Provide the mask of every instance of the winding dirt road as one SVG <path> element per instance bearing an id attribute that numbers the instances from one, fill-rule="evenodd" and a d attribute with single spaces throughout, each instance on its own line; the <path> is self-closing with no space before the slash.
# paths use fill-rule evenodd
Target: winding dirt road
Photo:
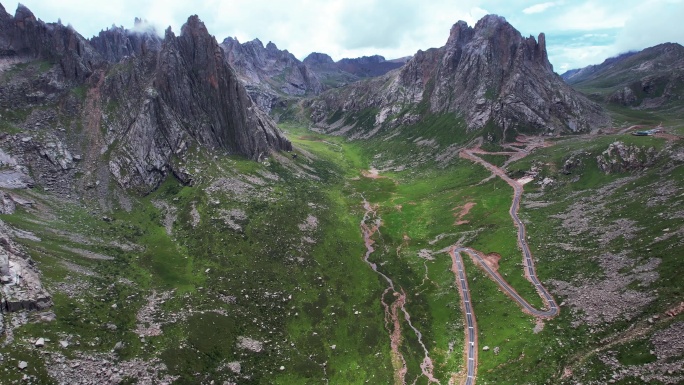
<path id="1" fill-rule="evenodd" d="M 473 385 L 476 378 L 478 350 L 477 335 L 477 327 L 461 253 L 467 253 L 473 261 L 480 265 L 489 276 L 498 284 L 502 291 L 514 300 L 522 309 L 526 313 L 539 318 L 553 318 L 559 314 L 559 308 L 554 299 L 537 278 L 532 254 L 526 241 L 526 233 L 524 225 L 517 215 L 523 191 L 522 184 L 507 176 L 503 170 L 483 160 L 474 154 L 510 155 L 514 158 L 522 158 L 531 151 L 530 147 L 534 148 L 544 144 L 542 143 L 529 143 L 530 146 L 513 154 L 509 152 L 501 153 L 484 151 L 477 147 L 463 150 L 459 153 L 460 157 L 473 161 L 485 167 L 495 175 L 507 182 L 514 190 L 512 205 L 508 211 L 518 231 L 518 243 L 522 251 L 525 277 L 533 284 L 546 305 L 546 309 L 538 310 L 532 306 L 515 291 L 503 278 L 500 274 L 486 263 L 483 254 L 471 248 L 455 245 L 450 250 L 452 261 L 452 269 L 456 278 L 466 322 L 465 326 L 466 342 L 465 351 L 467 363 L 466 368 L 466 377 L 462 384 Z"/>

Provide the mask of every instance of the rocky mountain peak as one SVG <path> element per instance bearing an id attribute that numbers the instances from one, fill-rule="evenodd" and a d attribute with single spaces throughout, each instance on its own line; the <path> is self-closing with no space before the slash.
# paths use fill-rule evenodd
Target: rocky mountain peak
<path id="1" fill-rule="evenodd" d="M 446 44 L 447 47 L 457 46 L 461 46 L 472 39 L 474 31 L 466 22 L 461 20 L 454 24 L 451 29 L 449 37 Z"/>
<path id="2" fill-rule="evenodd" d="M 314 73 L 287 50 L 280 50 L 274 43 L 269 41 L 265 47 L 259 39 L 240 44 L 236 38 L 226 38 L 221 45 L 224 53 L 225 60 L 235 68 L 239 76 L 246 85 L 251 98 L 265 111 L 270 111 L 281 99 L 283 95 L 290 95 L 299 96 L 317 94 L 322 90 L 322 85 Z"/>
<path id="3" fill-rule="evenodd" d="M 15 12 L 15 20 L 19 22 L 35 21 L 37 20 L 33 13 L 27 7 L 20 3 L 19 3 L 17 8 Z"/>
<path id="4" fill-rule="evenodd" d="M 31 11 L 20 3 L 13 17 L 2 11 L 2 26 L 0 26 L 0 52 L 11 55 L 29 56 L 60 63 L 63 75 L 68 80 L 82 81 L 89 77 L 93 70 L 102 60 L 83 37 L 72 28 L 56 23 L 47 24 L 37 19 Z"/>
<path id="5" fill-rule="evenodd" d="M 211 36 L 208 31 L 204 23 L 199 19 L 198 15 L 191 15 L 187 20 L 185 24 L 181 28 L 181 36 L 187 35 L 198 36 L 204 38 Z"/>
<path id="6" fill-rule="evenodd" d="M 554 73 L 547 57 L 545 36 L 540 33 L 538 41 L 533 37 L 524 38 L 504 17 L 488 14 L 471 27 L 461 20 L 452 26 L 446 45 L 438 49 L 421 50 L 399 70 L 374 82 L 348 86 L 346 91 L 322 95 L 321 100 L 314 102 L 313 119 L 318 122 L 329 118 L 328 112 L 344 111 L 354 114 L 369 109 L 377 110 L 374 126 L 397 126 L 407 121 L 415 122 L 420 118 L 408 112 L 409 117 L 397 115 L 399 111 L 406 110 L 406 105 L 427 105 L 430 114 L 454 113 L 464 118 L 469 129 L 474 130 L 490 125 L 500 128 L 497 139 L 513 138 L 518 131 L 549 133 L 567 131 L 573 132 L 584 131 L 607 124 L 610 119 L 600 107 L 569 87 Z M 388 122 L 387 117 L 394 114 L 394 118 Z M 351 135 L 363 135 L 350 131 Z M 379 127 L 371 132 L 380 132 Z M 388 92 L 378 90 L 397 90 Z"/>
<path id="7" fill-rule="evenodd" d="M 260 49 L 264 49 L 264 46 L 260 39 L 256 38 L 252 40 L 245 43 L 244 45 L 247 46 L 254 47 Z"/>
<path id="8" fill-rule="evenodd" d="M 324 53 L 312 52 L 302 62 L 308 66 L 312 66 L 330 64 L 335 64 L 334 60 L 328 55 Z"/>
<path id="9" fill-rule="evenodd" d="M 288 149 L 292 147 L 269 117 L 255 106 L 234 71 L 224 59 L 222 50 L 197 16 L 190 16 L 177 37 L 169 27 L 162 41 L 144 21 L 137 20 L 133 31 L 114 26 L 88 41 L 71 28 L 56 24 L 48 24 L 36 19 L 30 11 L 20 7 L 15 17 L 7 16 L 0 20 L 0 50 L 4 57 L 26 60 L 34 59 L 56 64 L 39 76 L 27 75 L 20 71 L 0 89 L 0 106 L 30 109 L 41 106 L 44 115 L 57 117 L 69 122 L 60 132 L 83 130 L 84 134 L 68 143 L 53 138 L 58 127 L 46 127 L 50 143 L 36 143 L 40 155 L 49 161 L 41 175 L 74 174 L 73 153 L 84 154 L 82 158 L 92 172 L 96 167 L 101 182 L 112 177 L 120 186 L 146 192 L 155 188 L 171 173 L 186 184 L 191 182 L 192 176 L 184 167 L 187 150 L 198 146 L 207 151 L 242 155 L 253 160 L 263 159 L 273 150 Z M 62 175 L 59 180 L 70 181 L 76 175 Z M 110 64 L 124 60 L 127 66 L 114 66 Z M 37 180 L 35 184 L 52 183 L 46 180 Z"/>
<path id="10" fill-rule="evenodd" d="M 129 56 L 142 56 L 152 51 L 156 52 L 160 50 L 161 46 L 161 39 L 157 34 L 155 29 L 145 22 L 138 18 L 135 18 L 133 30 L 129 30 L 122 27 L 113 25 L 112 27 L 99 32 L 99 34 L 90 39 L 90 43 L 100 54 L 106 60 L 110 62 L 116 63 Z"/>
<path id="11" fill-rule="evenodd" d="M 265 48 L 270 51 L 279 51 L 278 47 L 273 42 L 269 41 L 266 46 Z"/>

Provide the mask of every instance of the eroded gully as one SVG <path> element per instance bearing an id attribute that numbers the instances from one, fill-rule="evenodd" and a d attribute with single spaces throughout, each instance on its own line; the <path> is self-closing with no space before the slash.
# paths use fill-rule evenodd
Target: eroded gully
<path id="1" fill-rule="evenodd" d="M 394 369 L 395 383 L 406 384 L 406 376 L 408 371 L 405 359 L 400 349 L 403 340 L 400 317 L 403 313 L 404 319 L 414 333 L 424 352 L 424 356 L 421 366 L 421 376 L 426 377 L 429 383 L 441 383 L 434 377 L 433 364 L 428 351 L 422 340 L 422 333 L 412 324 L 410 315 L 406 307 L 406 293 L 403 289 L 397 290 L 392 280 L 386 275 L 377 269 L 377 265 L 368 259 L 375 250 L 373 246 L 375 242 L 372 238 L 379 230 L 382 221 L 373 207 L 364 197 L 363 205 L 365 212 L 360 224 L 366 248 L 364 260 L 371 268 L 387 282 L 387 286 L 381 298 L 381 303 L 384 309 L 385 327 L 389 334 L 392 359 Z M 388 294 L 391 300 L 387 301 Z"/>

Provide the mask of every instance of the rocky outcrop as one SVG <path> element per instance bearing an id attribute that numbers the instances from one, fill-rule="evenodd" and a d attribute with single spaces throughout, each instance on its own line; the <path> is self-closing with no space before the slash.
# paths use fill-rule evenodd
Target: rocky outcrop
<path id="1" fill-rule="evenodd" d="M 60 64 L 59 65 L 63 76 L 67 79 L 82 82 L 92 74 L 94 68 L 100 64 L 102 59 L 87 41 L 70 26 L 64 26 L 59 23 L 46 23 L 37 19 L 29 9 L 20 3 L 13 18 L 0 6 L 0 55 L 5 56 L 27 56 Z"/>
<path id="2" fill-rule="evenodd" d="M 243 155 L 254 160 L 264 159 L 272 150 L 286 150 L 292 147 L 269 117 L 254 105 L 232 68 L 224 61 L 223 52 L 197 16 L 190 16 L 178 37 L 168 28 L 152 73 L 146 73 L 146 67 L 139 61 L 134 63 L 134 70 L 110 74 L 104 81 L 105 101 L 109 103 L 116 101 L 124 104 L 121 108 L 129 113 L 121 122 L 116 122 L 116 131 L 124 134 L 120 137 L 121 145 L 110 162 L 110 168 L 122 185 L 157 185 L 167 174 L 172 173 L 181 180 L 189 182 L 191 177 L 184 169 L 181 162 L 173 163 L 172 158 L 183 158 L 183 154 L 195 143 L 210 149 Z"/>
<path id="3" fill-rule="evenodd" d="M 335 61 L 328 55 L 324 53 L 312 52 L 303 60 L 303 63 L 311 68 L 326 68 L 326 66 L 330 69 L 334 68 Z"/>
<path id="4" fill-rule="evenodd" d="M 608 124 L 609 118 L 601 108 L 568 86 L 554 72 L 548 60 L 544 34 L 525 38 L 502 17 L 488 14 L 472 28 L 461 20 L 452 27 L 448 41 L 444 47 L 419 52 L 399 70 L 391 72 L 382 77 L 353 84 L 343 89 L 326 92 L 309 104 L 312 121 L 329 131 L 350 116 L 372 113 L 375 117 L 364 126 L 346 130 L 351 136 L 362 130 L 372 135 L 384 127 L 391 128 L 430 114 L 452 113 L 462 117 L 470 130 L 481 129 L 490 124 L 497 129 L 497 140 L 512 138 L 518 133 L 553 133 L 586 131 Z"/>
<path id="5" fill-rule="evenodd" d="M 118 63 L 123 59 L 132 56 L 145 56 L 149 51 L 158 52 L 161 48 L 161 41 L 155 29 L 139 18 L 135 18 L 133 30 L 126 29 L 122 27 L 112 26 L 112 28 L 101 31 L 98 35 L 90 39 L 90 43 L 105 60 L 114 63 Z"/>
<path id="6" fill-rule="evenodd" d="M 10 230 L 0 219 L 0 311 L 5 312 L 13 312 L 23 310 L 43 310 L 53 305 L 49 293 L 42 286 L 39 273 L 30 258 L 23 254 L 16 244 L 10 238 Z"/>
<path id="7" fill-rule="evenodd" d="M 257 39 L 242 44 L 235 38 L 228 37 L 221 44 L 226 59 L 236 70 L 238 74 L 245 84 L 252 99 L 264 110 L 268 112 L 274 107 L 283 96 L 293 96 L 316 95 L 322 91 L 322 86 L 316 75 L 305 65 L 286 50 L 279 50 L 275 44 L 270 42 L 264 47 L 263 43 Z"/>
<path id="8" fill-rule="evenodd" d="M 627 145 L 622 142 L 618 141 L 610 144 L 608 148 L 596 157 L 597 163 L 600 170 L 607 174 L 625 172 L 636 171 L 652 165 L 658 158 L 658 153 L 655 148 L 651 147 L 647 148 L 641 147 L 634 145 Z"/>
<path id="9" fill-rule="evenodd" d="M 20 158 L 41 185 L 64 182 L 74 187 L 73 178 L 83 177 L 82 187 L 94 186 L 101 181 L 101 194 L 106 196 L 109 174 L 122 187 L 148 192 L 172 174 L 185 183 L 191 183 L 192 175 L 184 166 L 187 149 L 198 146 L 209 151 L 242 155 L 253 160 L 264 159 L 272 150 L 289 150 L 291 145 L 268 116 L 255 106 L 232 68 L 224 59 L 223 51 L 197 16 L 190 17 L 178 37 L 169 29 L 162 40 L 138 18 L 132 31 L 113 26 L 87 42 L 71 28 L 58 23 L 48 24 L 36 19 L 24 6 L 20 5 L 14 18 L 0 9 L 0 65 L 13 66 L 19 59 L 29 64 L 7 78 L 0 90 L 0 108 L 32 112 L 27 115 L 13 114 L 7 123 L 23 130 L 35 130 L 35 135 L 14 135 L 1 147 Z M 17 170 L 12 170 L 13 174 L 0 177 L 0 182 L 16 179 Z M 47 167 L 37 170 L 38 163 Z M 65 195 L 73 192 L 62 189 Z"/>

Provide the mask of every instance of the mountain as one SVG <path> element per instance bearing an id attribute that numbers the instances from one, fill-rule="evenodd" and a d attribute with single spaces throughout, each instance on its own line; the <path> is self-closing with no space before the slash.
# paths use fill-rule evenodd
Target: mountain
<path id="1" fill-rule="evenodd" d="M 225 62 L 221 48 L 196 16 L 190 17 L 177 37 L 169 28 L 161 40 L 153 31 L 110 28 L 88 41 L 70 27 L 40 21 L 21 4 L 13 17 L 0 8 L 0 51 L 4 64 L 23 63 L 17 70 L 7 74 L 0 95 L 0 105 L 7 114 L 3 113 L 3 125 L 33 128 L 37 132 L 32 136 L 11 135 L 4 140 L 12 143 L 10 151 L 38 157 L 34 163 L 44 165 L 43 184 L 66 191 L 74 191 L 65 178 L 83 179 L 83 184 L 103 182 L 98 189 L 105 196 L 110 176 L 123 188 L 135 188 L 145 192 L 153 191 L 170 173 L 186 183 L 192 182 L 192 173 L 185 168 L 186 153 L 193 148 L 241 155 L 254 160 L 264 159 L 271 151 L 292 148 L 267 115 L 256 108 L 231 67 Z M 27 115 L 12 115 L 11 111 L 35 111 Z"/>
<path id="2" fill-rule="evenodd" d="M 508 140 L 518 132 L 539 134 L 528 115 L 552 124 L 577 116 L 600 121 L 606 115 L 551 73 L 542 38 L 522 38 L 502 19 L 490 15 L 473 28 L 457 23 L 446 46 L 421 52 L 401 68 L 317 95 L 292 95 L 270 88 L 288 108 L 275 107 L 292 145 L 250 98 L 243 78 L 196 15 L 179 30 L 160 36 L 141 19 L 130 29 L 113 26 L 87 40 L 67 25 L 42 23 L 24 6 L 13 16 L 0 11 L 0 384 L 6 384 L 446 384 L 684 384 L 684 261 L 681 256 L 684 245 L 684 113 L 668 114 L 651 137 L 628 134 L 645 117 L 660 124 L 663 114 L 608 104 L 612 127 L 569 135 L 519 135 L 510 143 L 492 143 L 505 137 L 495 118 L 518 124 L 506 130 Z M 296 63 L 284 55 L 278 60 L 262 57 L 272 73 L 253 67 L 260 85 L 276 86 L 283 70 Z M 364 76 L 384 60 L 373 56 L 351 64 Z M 338 72 L 331 57 L 321 54 L 307 59 Z M 467 127 L 473 103 L 487 124 Z M 316 124 L 296 113 L 311 115 L 316 105 L 328 116 Z M 319 127 L 346 137 L 317 133 Z"/>
<path id="3" fill-rule="evenodd" d="M 617 56 L 606 59 L 602 64 L 598 65 L 591 65 L 583 68 L 573 69 L 569 70 L 564 73 L 560 75 L 564 80 L 570 84 L 573 84 L 591 77 L 596 73 L 610 66 L 615 63 L 634 55 L 637 52 L 627 52 Z"/>
<path id="4" fill-rule="evenodd" d="M 607 59 L 603 63 L 565 72 L 562 76 L 568 84 L 600 101 L 618 105 L 642 109 L 655 109 L 673 107 L 681 108 L 684 98 L 683 94 L 684 86 L 684 47 L 676 43 L 665 43 L 636 52 L 631 52 Z"/>
<path id="5" fill-rule="evenodd" d="M 303 63 L 316 73 L 326 88 L 337 88 L 364 78 L 381 76 L 390 71 L 400 67 L 407 61 L 399 59 L 387 61 L 384 57 L 379 55 L 367 56 L 356 58 L 343 58 L 336 63 L 328 54 L 313 52 L 304 59 Z"/>
<path id="6" fill-rule="evenodd" d="M 270 42 L 264 47 L 263 43 L 257 39 L 242 44 L 235 38 L 228 37 L 220 45 L 223 50 L 226 60 L 234 67 L 246 86 L 251 97 L 261 108 L 268 112 L 274 107 L 282 96 L 300 96 L 315 95 L 321 92 L 322 86 L 316 75 L 293 55 L 286 50 L 279 50 L 275 44 Z"/>
<path id="7" fill-rule="evenodd" d="M 316 96 L 326 89 L 339 87 L 363 78 L 379 76 L 402 66 L 405 60 L 387 61 L 379 55 L 349 59 L 345 58 L 335 63 L 329 55 L 320 53 L 312 53 L 300 62 L 290 51 L 280 49 L 271 41 L 265 46 L 258 38 L 241 44 L 236 38 L 228 37 L 220 45 L 227 61 L 236 71 L 252 98 L 264 111 L 269 112 L 276 107 L 285 107 L 284 99 Z"/>
<path id="8" fill-rule="evenodd" d="M 89 40 L 90 44 L 97 50 L 104 59 L 112 63 L 116 63 L 130 56 L 143 56 L 150 51 L 160 51 L 162 42 L 155 29 L 139 18 L 135 18 L 133 30 L 128 30 L 122 27 L 113 26 L 109 29 L 101 31 L 98 35 Z"/>
<path id="9" fill-rule="evenodd" d="M 545 133 L 584 132 L 607 124 L 611 120 L 600 107 L 570 87 L 554 72 L 548 60 L 544 34 L 539 34 L 538 41 L 531 37 L 525 38 L 502 17 L 488 14 L 472 28 L 462 21 L 453 26 L 445 47 L 418 52 L 400 69 L 380 77 L 352 84 L 346 87 L 326 92 L 307 104 L 314 122 L 328 132 L 347 132 L 351 135 L 372 136 L 383 128 L 392 128 L 417 122 L 429 115 L 451 113 L 464 118 L 469 131 L 494 126 L 496 139 L 513 138 L 516 132 Z M 364 124 L 347 122 L 364 115 Z"/>

